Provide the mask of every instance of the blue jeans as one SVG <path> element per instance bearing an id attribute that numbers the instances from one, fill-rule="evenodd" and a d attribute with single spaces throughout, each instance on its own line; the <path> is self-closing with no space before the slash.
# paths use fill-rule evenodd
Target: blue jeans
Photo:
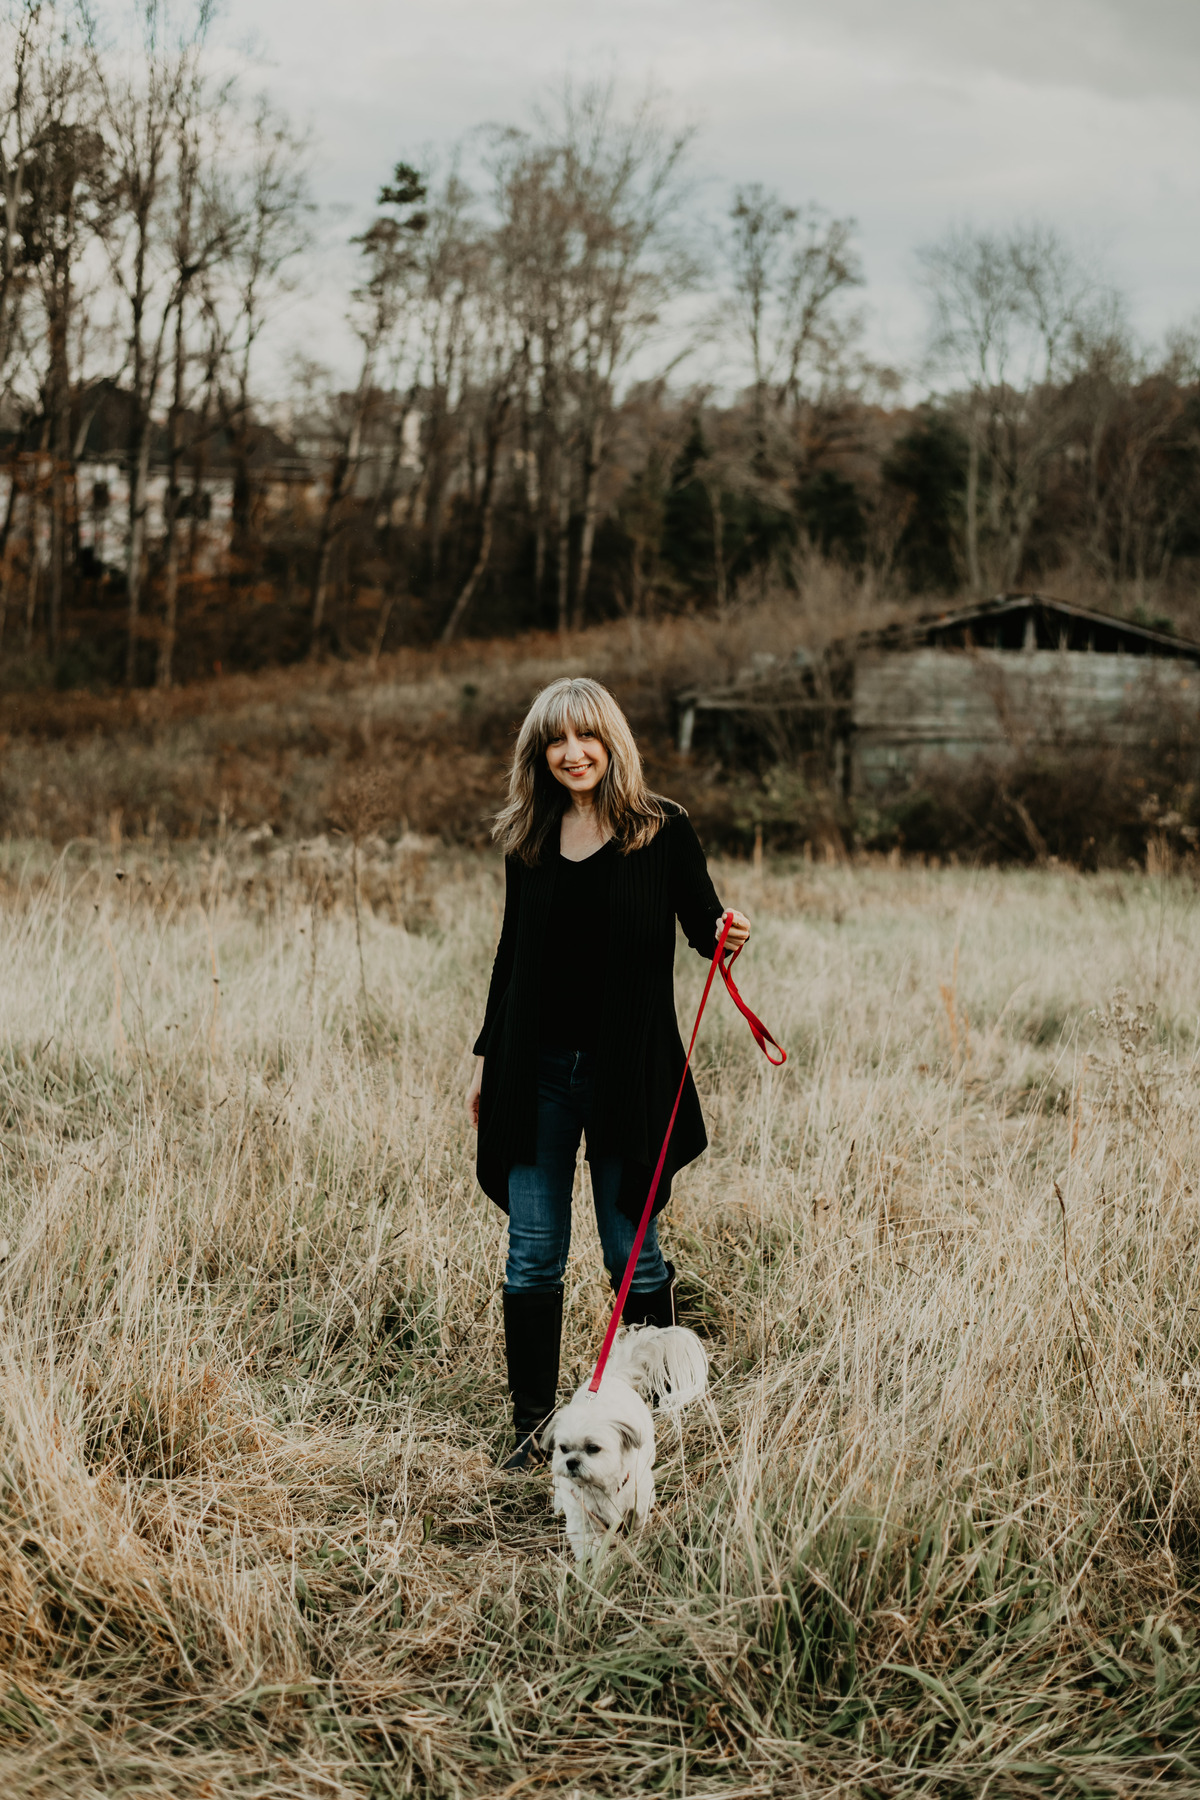
<path id="1" fill-rule="evenodd" d="M 508 1175 L 509 1237 L 505 1291 L 512 1294 L 556 1287 L 562 1282 L 570 1245 L 572 1192 L 579 1144 L 587 1123 L 594 1085 L 594 1058 L 586 1052 L 542 1050 L 538 1066 L 537 1163 L 513 1165 Z M 636 1232 L 636 1224 L 617 1209 L 622 1164 L 618 1156 L 588 1157 L 595 1211 L 607 1271 L 615 1287 L 621 1283 Z M 644 1294 L 662 1287 L 669 1277 L 657 1238 L 655 1223 L 650 1220 L 630 1292 Z"/>

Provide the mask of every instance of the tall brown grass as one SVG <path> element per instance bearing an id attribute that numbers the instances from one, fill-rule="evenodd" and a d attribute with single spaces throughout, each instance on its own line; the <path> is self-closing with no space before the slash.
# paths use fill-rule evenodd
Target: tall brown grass
<path id="1" fill-rule="evenodd" d="M 667 1230 L 689 1320 L 710 1340 L 712 1402 L 662 1434 L 659 1508 L 646 1532 L 582 1575 L 564 1555 L 543 1481 L 501 1476 L 491 1464 L 506 1436 L 500 1337 L 501 1218 L 476 1190 L 462 1097 L 499 912 L 495 862 L 362 838 L 358 952 L 349 846 L 174 855 L 6 850 L 0 922 L 5 1036 L 0 1065 L 0 1655 L 0 1791 L 16 1795 L 697 1794 L 1143 1794 L 1200 1789 L 1197 1473 L 1197 901 L 1182 878 L 719 865 L 721 893 L 757 920 L 739 979 L 792 1056 L 774 1073 L 719 999 L 704 1026 L 698 1072 L 713 1148 L 679 1183 Z M 594 1231 L 581 1206 L 568 1283 L 565 1387 L 589 1366 L 607 1310 Z M 689 952 L 679 962 L 680 1014 L 694 1007 L 704 969 Z"/>

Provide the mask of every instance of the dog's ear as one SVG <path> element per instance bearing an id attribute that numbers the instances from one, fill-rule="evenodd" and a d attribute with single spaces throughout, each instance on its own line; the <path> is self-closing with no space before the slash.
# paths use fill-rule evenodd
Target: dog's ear
<path id="1" fill-rule="evenodd" d="M 642 1434 L 634 1427 L 626 1423 L 621 1423 L 618 1427 L 620 1441 L 623 1452 L 628 1456 L 642 1447 L 643 1441 Z"/>
<path id="2" fill-rule="evenodd" d="M 554 1442 L 557 1414 L 553 1414 L 543 1430 L 539 1441 L 543 1450 L 552 1452 L 555 1446 Z"/>

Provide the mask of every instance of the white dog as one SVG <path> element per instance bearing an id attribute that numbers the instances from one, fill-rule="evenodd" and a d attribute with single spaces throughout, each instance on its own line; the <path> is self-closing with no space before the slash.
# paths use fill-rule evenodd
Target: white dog
<path id="1" fill-rule="evenodd" d="M 635 1526 L 643 1524 L 654 1504 L 655 1425 L 646 1399 L 656 1396 L 661 1411 L 676 1411 L 703 1395 L 706 1388 L 708 1361 L 702 1342 L 685 1327 L 638 1326 L 618 1334 L 596 1395 L 584 1384 L 551 1421 L 543 1436 L 543 1447 L 552 1451 L 553 1511 L 565 1516 L 567 1535 L 578 1562 L 593 1555 L 611 1529 L 632 1517 Z"/>

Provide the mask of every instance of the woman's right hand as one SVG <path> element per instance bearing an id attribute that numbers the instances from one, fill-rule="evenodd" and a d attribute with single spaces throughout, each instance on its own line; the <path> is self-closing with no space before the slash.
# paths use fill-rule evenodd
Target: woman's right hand
<path id="1" fill-rule="evenodd" d="M 478 1131 L 480 1100 L 484 1061 L 482 1055 L 475 1058 L 475 1068 L 467 1096 L 467 1109 L 472 1127 Z"/>

